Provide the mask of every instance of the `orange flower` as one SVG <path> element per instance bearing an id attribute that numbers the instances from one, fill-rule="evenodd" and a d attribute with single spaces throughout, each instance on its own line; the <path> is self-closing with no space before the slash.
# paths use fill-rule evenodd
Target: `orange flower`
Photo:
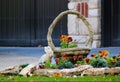
<path id="1" fill-rule="evenodd" d="M 72 37 L 68 37 L 67 40 L 68 43 L 72 41 Z"/>
<path id="2" fill-rule="evenodd" d="M 96 57 L 96 54 L 92 54 L 91 57 Z"/>
<path id="3" fill-rule="evenodd" d="M 103 50 L 102 55 L 103 56 L 108 56 L 109 53 L 108 50 Z"/>
<path id="4" fill-rule="evenodd" d="M 90 62 L 90 58 L 85 58 L 85 60 L 88 64 Z"/>
<path id="5" fill-rule="evenodd" d="M 102 55 L 102 51 L 100 50 L 99 49 L 98 54 Z"/>
<path id="6" fill-rule="evenodd" d="M 56 77 L 62 77 L 62 74 L 60 73 L 53 73 L 53 75 L 51 76 Z"/>
<path id="7" fill-rule="evenodd" d="M 63 41 L 67 41 L 67 36 L 65 35 L 61 35 L 60 40 Z"/>

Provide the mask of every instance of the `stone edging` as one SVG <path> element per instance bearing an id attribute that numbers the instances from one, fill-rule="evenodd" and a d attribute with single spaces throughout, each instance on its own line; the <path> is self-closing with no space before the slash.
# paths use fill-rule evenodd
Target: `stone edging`
<path id="1" fill-rule="evenodd" d="M 120 67 L 104 68 L 93 68 L 92 66 L 88 65 L 82 65 L 74 68 L 68 69 L 39 69 L 35 66 L 37 65 L 30 65 L 32 64 L 28 65 L 27 67 L 23 68 L 20 67 L 22 66 L 15 66 L 4 70 L 0 72 L 0 74 L 8 75 L 9 74 L 14 75 L 19 74 L 25 76 L 41 76 L 56 77 L 72 77 L 83 76 L 87 75 L 88 76 L 98 76 L 113 75 L 120 75 Z"/>

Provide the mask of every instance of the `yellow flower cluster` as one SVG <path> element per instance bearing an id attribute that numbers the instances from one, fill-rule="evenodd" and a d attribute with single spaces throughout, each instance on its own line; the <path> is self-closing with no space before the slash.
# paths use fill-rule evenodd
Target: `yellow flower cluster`
<path id="1" fill-rule="evenodd" d="M 56 77 L 62 77 L 62 74 L 60 73 L 56 73 L 58 72 L 52 74 L 54 75 L 51 76 Z"/>

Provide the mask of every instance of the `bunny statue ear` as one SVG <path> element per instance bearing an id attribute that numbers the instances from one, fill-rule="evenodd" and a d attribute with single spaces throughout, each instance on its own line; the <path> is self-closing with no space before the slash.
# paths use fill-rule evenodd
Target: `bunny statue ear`
<path id="1" fill-rule="evenodd" d="M 53 52 L 50 46 L 46 46 L 48 47 L 44 47 L 44 51 L 47 53 L 48 52 Z"/>
<path id="2" fill-rule="evenodd" d="M 44 47 L 45 54 L 46 53 L 47 53 L 49 49 L 48 47 Z"/>
<path id="3" fill-rule="evenodd" d="M 46 46 L 50 49 L 52 48 L 50 46 Z"/>

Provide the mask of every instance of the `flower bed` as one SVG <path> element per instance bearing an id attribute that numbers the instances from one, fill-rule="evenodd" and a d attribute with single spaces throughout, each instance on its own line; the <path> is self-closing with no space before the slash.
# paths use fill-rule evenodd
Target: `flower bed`
<path id="1" fill-rule="evenodd" d="M 73 59 L 68 59 L 70 58 L 65 55 L 67 54 L 62 54 L 62 57 L 60 58 L 55 58 L 55 63 L 50 63 L 52 62 L 48 61 L 44 64 L 37 65 L 31 64 L 27 65 L 29 64 L 19 65 L 21 66 L 15 66 L 11 68 L 5 69 L 4 71 L 0 72 L 2 74 L 6 74 L 4 75 L 9 74 L 20 74 L 24 76 L 32 76 L 34 75 L 41 76 L 45 75 L 43 76 L 56 77 L 74 77 L 87 75 L 90 76 L 113 75 L 120 75 L 120 53 L 119 51 L 118 56 L 109 56 L 109 52 L 106 50 L 102 50 L 104 51 L 98 51 L 98 53 L 96 54 L 91 54 L 91 57 L 90 58 L 81 56 L 74 55 L 72 58 Z"/>
<path id="2" fill-rule="evenodd" d="M 56 58 L 56 63 L 58 66 L 56 67 L 61 68 L 71 68 L 77 65 L 90 65 L 97 68 L 104 67 L 113 67 L 120 66 L 120 52 L 118 52 L 118 56 L 109 56 L 109 51 L 105 50 L 101 51 L 97 51 L 99 52 L 95 54 L 91 54 L 91 57 L 90 58 L 83 56 L 85 55 L 72 54 L 68 56 L 66 53 L 62 54 L 62 57 L 60 58 Z M 71 36 L 63 35 L 61 35 L 60 39 L 61 43 L 60 46 L 61 44 L 61 48 L 75 48 L 77 47 L 77 43 L 75 40 L 74 42 Z M 68 57 L 71 56 L 72 56 L 72 58 Z"/>
<path id="3" fill-rule="evenodd" d="M 90 65 L 94 67 L 94 68 L 109 67 L 120 67 L 120 53 L 119 51 L 118 56 L 109 56 L 109 51 L 105 50 L 101 51 L 97 51 L 99 52 L 96 54 L 91 54 L 91 57 L 87 58 L 89 57 L 85 57 L 82 55 L 77 56 L 79 55 L 73 55 L 73 57 L 72 58 L 68 57 L 67 56 L 66 54 L 62 54 L 62 57 L 56 58 L 55 57 L 56 64 L 51 66 L 53 68 L 54 65 L 55 67 L 54 68 L 62 69 L 65 68 L 73 68 L 80 65 Z M 47 65 L 49 64 L 45 64 L 46 66 L 44 67 L 49 67 Z M 49 66 L 50 68 L 50 63 Z"/>

